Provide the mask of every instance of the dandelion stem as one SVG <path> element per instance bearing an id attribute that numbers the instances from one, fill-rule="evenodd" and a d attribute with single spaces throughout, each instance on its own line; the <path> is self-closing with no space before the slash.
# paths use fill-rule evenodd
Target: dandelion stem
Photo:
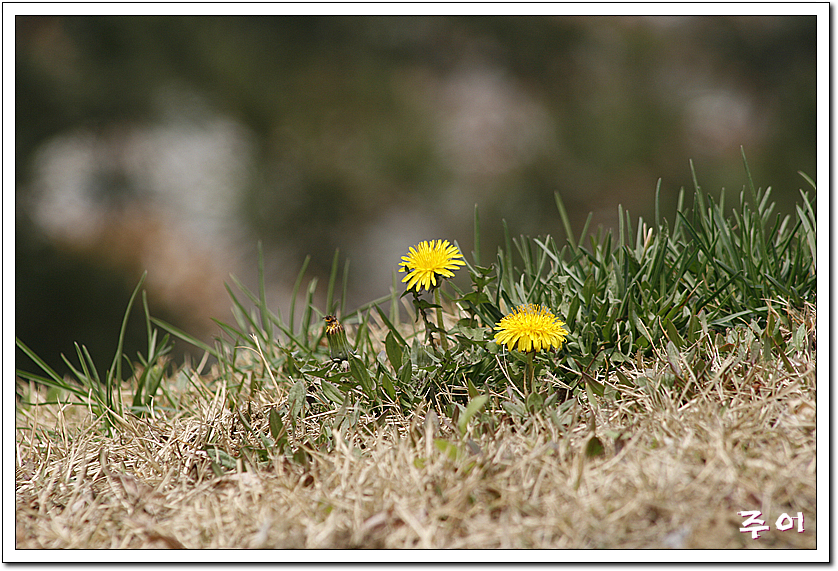
<path id="1" fill-rule="evenodd" d="M 434 346 L 433 329 L 429 321 L 426 313 L 420 301 L 418 292 L 412 290 L 414 306 L 417 312 L 416 322 L 420 315 L 425 326 L 426 336 L 426 342 L 432 347 Z"/>
<path id="2" fill-rule="evenodd" d="M 527 354 L 527 362 L 526 375 L 524 381 L 524 392 L 528 394 L 527 391 L 527 381 L 529 381 L 530 393 L 535 393 L 534 378 L 534 351 L 528 351 Z"/>
<path id="3" fill-rule="evenodd" d="M 436 305 L 438 306 L 436 310 L 437 315 L 438 327 L 440 331 L 440 345 L 443 351 L 447 351 L 447 336 L 444 328 L 443 313 L 439 288 L 435 288 L 434 292 Z"/>

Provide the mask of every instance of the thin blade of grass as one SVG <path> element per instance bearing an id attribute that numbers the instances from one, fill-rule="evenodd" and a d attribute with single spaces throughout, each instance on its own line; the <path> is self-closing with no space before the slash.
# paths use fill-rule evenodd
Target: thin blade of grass
<path id="1" fill-rule="evenodd" d="M 659 178 L 656 185 L 655 196 L 655 224 L 656 228 L 661 228 L 660 207 L 660 191 L 662 182 L 662 178 Z"/>
<path id="2" fill-rule="evenodd" d="M 15 370 L 15 375 L 22 379 L 58 389 L 64 390 L 77 396 L 82 402 L 86 402 L 88 394 L 87 392 L 72 384 L 66 382 L 62 380 L 57 382 L 52 377 L 46 377 L 18 369 Z"/>
<path id="3" fill-rule="evenodd" d="M 333 305 L 334 287 L 337 279 L 339 255 L 340 250 L 336 249 L 334 254 L 327 287 L 326 304 L 326 308 L 327 314 L 334 314 L 336 308 Z"/>
<path id="4" fill-rule="evenodd" d="M 389 321 L 397 324 L 400 322 L 399 307 L 398 301 L 399 297 L 397 294 L 397 274 L 395 269 L 391 271 L 392 278 L 392 282 L 390 304 L 390 312 Z"/>
<path id="5" fill-rule="evenodd" d="M 474 250 L 472 251 L 472 255 L 475 265 L 480 265 L 480 230 L 479 219 L 478 206 L 479 205 L 475 204 L 474 211 Z"/>
<path id="6" fill-rule="evenodd" d="M 274 336 L 270 317 L 270 312 L 267 305 L 265 281 L 264 260 L 262 242 L 258 240 L 257 244 L 258 260 L 259 306 L 262 328 L 265 333 L 264 337 L 270 339 Z"/>
<path id="7" fill-rule="evenodd" d="M 349 259 L 347 259 L 344 265 L 344 269 L 342 279 L 342 291 L 340 307 L 340 316 L 345 314 L 346 301 L 347 297 L 348 279 L 350 263 Z"/>
<path id="8" fill-rule="evenodd" d="M 247 339 L 247 334 L 244 330 L 249 326 L 252 331 L 259 333 L 261 338 L 265 339 L 266 331 L 259 327 L 255 318 L 249 313 L 247 309 L 239 300 L 229 285 L 225 283 L 224 285 L 234 305 L 234 309 L 233 313 L 239 327 L 243 331 L 239 331 L 237 335 Z M 257 297 L 254 301 L 260 303 Z"/>
<path id="9" fill-rule="evenodd" d="M 593 212 L 589 212 L 588 217 L 587 215 L 586 221 L 580 234 L 579 242 L 577 243 L 579 248 L 584 244 L 589 228 L 592 218 Z"/>
<path id="10" fill-rule="evenodd" d="M 311 259 L 311 255 L 307 255 L 303 263 L 300 271 L 295 281 L 295 284 L 293 288 L 291 297 L 289 322 L 291 331 L 293 337 L 295 330 L 295 312 L 297 296 L 304 274 Z"/>
<path id="11" fill-rule="evenodd" d="M 144 271 L 129 300 L 122 323 L 118 340 L 117 347 L 111 368 L 107 371 L 106 380 L 106 390 L 109 396 L 114 389 L 114 382 L 121 383 L 122 379 L 122 360 L 125 334 L 127 330 L 127 324 L 134 301 L 144 282 L 147 276 L 147 271 Z M 118 406 L 118 413 L 122 415 L 122 399 L 116 399 Z M 120 388 L 116 386 L 117 392 Z"/>
<path id="12" fill-rule="evenodd" d="M 15 337 L 16 346 L 28 356 L 40 369 L 44 371 L 55 384 L 56 386 L 61 387 L 65 384 L 63 378 L 56 373 L 51 367 L 24 343 L 17 337 Z"/>
<path id="13" fill-rule="evenodd" d="M 158 318 L 152 317 L 151 321 L 156 325 L 178 338 L 194 346 L 220 361 L 225 361 L 225 357 L 221 354 L 217 348 L 211 347 L 197 338 L 166 322 Z"/>
<path id="14" fill-rule="evenodd" d="M 555 190 L 554 197 L 556 203 L 566 236 L 566 238 L 570 245 L 572 250 L 576 250 L 576 244 L 574 240 L 574 237 L 568 215 L 559 192 Z"/>
<path id="15" fill-rule="evenodd" d="M 390 332 L 394 335 L 397 340 L 402 346 L 406 346 L 407 343 L 398 330 L 391 321 L 380 308 L 377 304 L 373 306 L 375 308 L 379 316 L 387 327 Z"/>
<path id="16" fill-rule="evenodd" d="M 312 278 L 308 286 L 305 304 L 305 310 L 304 310 L 301 322 L 301 329 L 300 334 L 308 344 L 313 312 L 313 298 L 317 283 L 317 278 Z"/>

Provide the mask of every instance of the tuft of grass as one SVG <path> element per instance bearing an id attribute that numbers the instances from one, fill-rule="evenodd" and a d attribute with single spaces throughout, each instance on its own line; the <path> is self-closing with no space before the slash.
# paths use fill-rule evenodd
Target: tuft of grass
<path id="1" fill-rule="evenodd" d="M 695 175 L 692 207 L 686 208 L 683 188 L 672 224 L 660 216 L 658 183 L 654 222 L 634 221 L 620 206 L 618 231 L 589 233 L 590 217 L 576 236 L 559 195 L 554 196 L 567 243 L 549 237 L 513 237 L 504 224 L 505 244 L 489 262 L 481 250 L 479 210 L 474 211 L 475 248 L 463 269 L 471 277 L 469 291 L 448 283 L 431 299 L 404 300 L 394 274 L 391 294 L 346 312 L 347 264 L 336 251 L 327 285 L 326 312 L 312 304 L 318 280 L 305 281 L 308 259 L 298 274 L 287 320 L 267 302 L 261 244 L 258 251 L 259 285 L 256 293 L 231 276 L 232 322 L 215 320 L 220 332 L 211 345 L 150 315 L 142 293 L 149 349 L 134 360 L 122 355 L 122 336 L 142 279 L 129 300 L 113 364 L 102 376 L 81 345 L 73 378 L 61 378 L 20 341 L 16 341 L 44 373 L 17 372 L 17 510 L 19 547 L 585 547 L 757 547 L 739 534 L 736 511 L 761 508 L 774 518 L 777 510 L 806 512 L 807 532 L 814 529 L 814 422 L 816 343 L 816 201 L 803 191 L 794 217 L 774 215 L 769 190 L 755 189 L 745 160 L 749 183 L 727 215 L 724 192 L 717 203 L 702 191 Z M 528 302 L 546 306 L 567 323 L 568 342 L 558 351 L 528 355 L 495 344 L 493 327 L 511 308 Z M 200 363 L 177 366 L 167 358 L 175 340 L 190 343 L 206 353 Z M 329 352 L 323 317 L 337 314 L 348 338 L 336 355 Z M 813 533 L 772 536 L 759 547 L 814 546 Z M 429 308 L 442 308 L 434 324 L 423 314 Z M 400 304 L 417 319 L 402 321 Z M 533 369 L 535 384 L 522 380 Z M 131 371 L 123 378 L 123 358 Z"/>
<path id="2" fill-rule="evenodd" d="M 112 364 L 102 377 L 84 345 L 75 344 L 79 365 L 75 366 L 65 355 L 61 356 L 76 378 L 71 380 L 60 376 L 20 340 L 16 337 L 16 345 L 36 363 L 47 376 L 44 376 L 20 370 L 15 371 L 18 379 L 53 388 L 49 398 L 58 404 L 63 403 L 86 406 L 100 419 L 110 433 L 118 423 L 124 422 L 122 361 L 127 358 L 123 353 L 123 345 L 128 319 L 135 299 L 146 277 L 145 272 L 131 295 L 118 337 L 117 347 Z M 141 414 L 148 411 L 161 386 L 166 364 L 165 356 L 171 351 L 167 334 L 158 343 L 158 331 L 152 329 L 145 292 L 143 291 L 143 305 L 147 328 L 148 342 L 148 352 L 146 356 L 138 354 L 138 367 L 132 366 L 132 376 L 135 380 L 131 401 L 131 412 Z M 22 399 L 22 404 L 31 404 L 26 399 Z"/>

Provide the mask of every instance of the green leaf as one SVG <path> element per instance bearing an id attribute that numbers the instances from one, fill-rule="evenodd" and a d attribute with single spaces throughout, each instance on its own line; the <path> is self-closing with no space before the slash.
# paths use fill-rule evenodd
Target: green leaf
<path id="1" fill-rule="evenodd" d="M 784 350 L 777 345 L 778 353 L 787 371 L 792 374 L 796 373 L 796 372 Z M 776 340 L 775 343 L 776 346 Z"/>
<path id="2" fill-rule="evenodd" d="M 478 396 L 478 392 L 476 388 L 470 378 L 469 377 L 466 381 L 467 389 L 469 397 L 469 399 L 473 399 Z"/>
<path id="3" fill-rule="evenodd" d="M 400 371 L 402 360 L 402 348 L 391 331 L 388 331 L 385 341 L 385 348 L 388 359 L 394 371 Z"/>
<path id="4" fill-rule="evenodd" d="M 299 380 L 289 389 L 288 399 L 290 414 L 293 418 L 299 416 L 305 402 L 306 388 L 304 380 Z"/>
<path id="5" fill-rule="evenodd" d="M 225 451 L 219 448 L 212 446 L 208 446 L 205 450 L 210 460 L 228 469 L 236 469 L 236 460 Z"/>
<path id="6" fill-rule="evenodd" d="M 621 371 L 618 369 L 614 371 L 618 379 L 620 384 L 626 386 L 630 387 L 634 385 L 634 383 L 630 382 L 627 376 Z"/>
<path id="7" fill-rule="evenodd" d="M 585 448 L 585 456 L 588 458 L 592 458 L 600 456 L 604 453 L 604 447 L 602 443 L 598 437 L 592 436 L 587 442 Z"/>
<path id="8" fill-rule="evenodd" d="M 463 414 L 461 414 L 458 423 L 460 434 L 465 434 L 466 429 L 469 422 L 485 405 L 490 398 L 486 395 L 481 395 L 472 399 L 468 404 Z"/>
<path id="9" fill-rule="evenodd" d="M 585 384 L 585 388 L 588 398 L 589 404 L 592 408 L 596 406 L 596 398 L 591 384 L 586 382 Z"/>
<path id="10" fill-rule="evenodd" d="M 672 341 L 668 341 L 666 346 L 667 352 L 667 360 L 671 368 L 677 377 L 682 378 L 683 376 L 679 362 L 679 358 L 680 356 L 677 348 Z"/>
<path id="11" fill-rule="evenodd" d="M 373 393 L 373 382 L 365 365 L 358 356 L 350 353 L 349 358 L 350 371 L 353 377 L 361 386 L 366 394 L 370 397 Z"/>
<path id="12" fill-rule="evenodd" d="M 535 413 L 542 411 L 544 407 L 544 400 L 541 394 L 534 392 L 528 395 L 526 399 L 526 407 L 530 412 Z"/>
<path id="13" fill-rule="evenodd" d="M 501 404 L 502 408 L 507 412 L 512 415 L 520 417 L 526 417 L 526 409 L 524 405 L 519 402 L 507 401 L 503 401 Z"/>
<path id="14" fill-rule="evenodd" d="M 394 400 L 396 396 L 396 392 L 390 376 L 389 372 L 383 369 L 380 369 L 381 373 L 379 378 L 380 380 L 380 385 L 384 390 L 391 400 Z"/>
<path id="15" fill-rule="evenodd" d="M 221 362 L 225 361 L 225 356 L 214 348 L 201 341 L 197 338 L 157 318 L 152 317 L 151 321 L 156 325 L 167 331 L 176 337 L 190 344 L 207 353 L 214 358 Z"/>
<path id="16" fill-rule="evenodd" d="M 805 324 L 801 323 L 794 333 L 792 341 L 792 345 L 796 351 L 800 351 L 804 350 L 807 339 L 807 330 Z"/>
<path id="17" fill-rule="evenodd" d="M 593 273 L 590 273 L 584 283 L 582 294 L 585 304 L 589 309 L 595 292 L 596 286 L 595 278 Z"/>
<path id="18" fill-rule="evenodd" d="M 636 312 L 632 312 L 631 316 L 634 323 L 637 328 L 641 333 L 649 342 L 650 345 L 654 345 L 654 340 L 652 336 Z"/>
<path id="19" fill-rule="evenodd" d="M 441 438 L 436 438 L 438 439 L 434 439 L 434 444 L 437 449 L 448 456 L 452 461 L 456 461 L 460 456 L 461 454 L 458 446 Z"/>
<path id="20" fill-rule="evenodd" d="M 271 407 L 269 414 L 269 429 L 275 443 L 279 438 L 283 432 L 284 428 L 281 418 L 275 407 Z"/>
<path id="21" fill-rule="evenodd" d="M 665 330 L 670 340 L 670 341 L 674 343 L 676 347 L 680 349 L 686 345 L 686 343 L 676 328 L 669 319 L 664 319 L 662 323 Z"/>
<path id="22" fill-rule="evenodd" d="M 85 396 L 85 392 L 65 382 L 62 377 L 57 374 L 54 370 L 33 351 L 20 340 L 19 338 L 15 337 L 16 346 L 20 349 L 46 373 L 54 386 L 72 391 L 81 396 Z M 39 379 L 34 375 L 29 375 L 34 380 Z M 16 373 L 20 376 L 20 372 Z M 45 382 L 42 378 L 41 382 Z"/>
<path id="23" fill-rule="evenodd" d="M 401 387 L 405 387 L 409 384 L 412 377 L 413 369 L 411 361 L 409 355 L 405 355 L 407 357 L 403 361 L 402 366 L 399 371 L 398 378 L 399 383 Z"/>
<path id="24" fill-rule="evenodd" d="M 328 381 L 322 380 L 321 383 L 321 388 L 324 396 L 331 401 L 337 404 L 342 404 L 344 399 L 344 395 L 335 385 Z"/>
<path id="25" fill-rule="evenodd" d="M 592 376 L 584 371 L 580 371 L 579 373 L 583 378 L 586 384 L 596 395 L 600 396 L 604 396 L 604 385 L 595 380 Z M 577 360 L 576 365 L 581 368 L 581 367 Z"/>

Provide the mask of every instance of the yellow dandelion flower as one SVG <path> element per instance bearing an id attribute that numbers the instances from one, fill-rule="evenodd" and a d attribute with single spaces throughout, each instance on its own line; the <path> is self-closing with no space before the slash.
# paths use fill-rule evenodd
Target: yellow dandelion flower
<path id="1" fill-rule="evenodd" d="M 564 328 L 565 323 L 554 316 L 550 310 L 539 305 L 527 304 L 518 307 L 511 313 L 502 318 L 494 329 L 499 332 L 495 334 L 495 341 L 499 344 L 505 344 L 511 350 L 517 345 L 518 350 L 524 352 L 548 350 L 552 347 L 560 348 L 569 332 Z"/>
<path id="2" fill-rule="evenodd" d="M 453 271 L 464 265 L 463 257 L 458 248 L 445 240 L 433 240 L 422 242 L 415 247 L 410 247 L 408 255 L 402 257 L 400 272 L 409 272 L 401 281 L 408 282 L 407 289 L 415 288 L 418 293 L 421 287 L 429 291 L 438 285 L 438 278 L 449 278 L 454 275 Z"/>

